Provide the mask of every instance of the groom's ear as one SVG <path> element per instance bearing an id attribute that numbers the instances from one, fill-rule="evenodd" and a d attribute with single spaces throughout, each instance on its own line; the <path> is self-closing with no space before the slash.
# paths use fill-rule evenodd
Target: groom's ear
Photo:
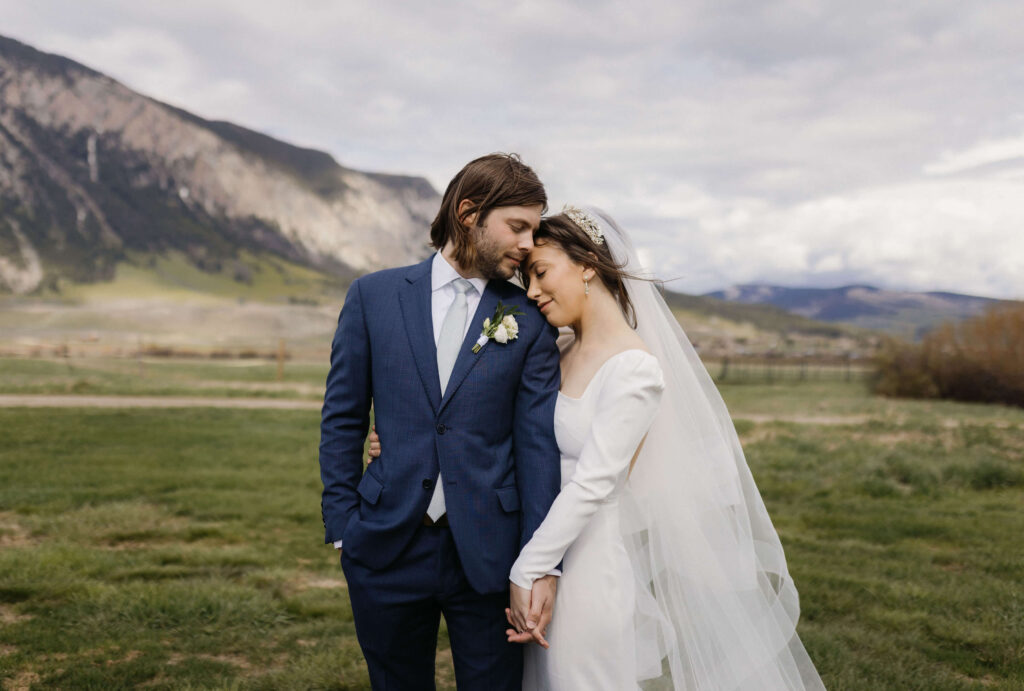
<path id="1" fill-rule="evenodd" d="M 457 216 L 467 228 L 471 228 L 475 227 L 478 214 L 476 211 L 470 212 L 470 210 L 475 208 L 476 205 L 469 199 L 462 199 L 459 203 L 457 209 Z"/>

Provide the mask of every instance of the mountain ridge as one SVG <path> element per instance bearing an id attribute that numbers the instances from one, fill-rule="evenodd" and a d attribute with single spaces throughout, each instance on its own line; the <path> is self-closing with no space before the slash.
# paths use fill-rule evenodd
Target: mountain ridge
<path id="1" fill-rule="evenodd" d="M 244 255 L 268 255 L 313 268 L 343 283 L 359 273 L 417 260 L 426 253 L 426 230 L 441 198 L 425 179 L 388 173 L 361 172 L 341 165 L 327 152 L 296 146 L 234 123 L 211 120 L 135 92 L 110 77 L 66 57 L 44 52 L 0 35 L 0 291 L 18 293 L 59 292 L 61 281 L 89 282 L 111 280 L 116 265 L 143 255 L 179 251 L 201 269 L 219 270 Z"/>
<path id="2" fill-rule="evenodd" d="M 919 337 L 942 322 L 966 319 L 980 314 L 992 306 L 1014 302 L 1000 299 L 942 291 L 902 291 L 885 289 L 867 284 L 851 284 L 834 288 L 791 287 L 761 283 L 736 284 L 725 289 L 705 293 L 704 297 L 750 305 L 761 304 L 773 306 L 799 316 L 822 322 L 880 330 L 903 336 Z"/>

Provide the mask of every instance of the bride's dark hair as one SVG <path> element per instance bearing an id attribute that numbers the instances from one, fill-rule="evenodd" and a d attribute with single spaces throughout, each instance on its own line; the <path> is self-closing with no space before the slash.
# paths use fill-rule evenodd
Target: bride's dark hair
<path id="1" fill-rule="evenodd" d="M 627 321 L 632 328 L 636 328 L 635 311 L 624 284 L 625 279 L 643 279 L 624 272 L 624 265 L 616 262 L 612 256 L 607 243 L 598 244 L 593 241 L 590 236 L 566 215 L 562 213 L 543 219 L 534 235 L 534 244 L 541 245 L 551 242 L 559 246 L 574 263 L 592 268 L 602 283 L 618 302 Z M 529 288 L 529 277 L 526 271 L 520 271 L 524 287 Z"/>

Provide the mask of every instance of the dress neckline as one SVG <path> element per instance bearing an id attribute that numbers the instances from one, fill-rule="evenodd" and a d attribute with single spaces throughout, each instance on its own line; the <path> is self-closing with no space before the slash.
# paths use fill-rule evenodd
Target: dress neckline
<path id="1" fill-rule="evenodd" d="M 594 382 L 609 363 L 616 358 L 623 354 L 635 351 L 651 355 L 648 351 L 638 348 L 630 348 L 618 352 L 608 357 L 598 368 L 587 383 L 583 391 L 579 397 L 572 397 L 565 394 L 559 389 L 558 396 L 571 401 L 578 401 L 583 400 Z"/>

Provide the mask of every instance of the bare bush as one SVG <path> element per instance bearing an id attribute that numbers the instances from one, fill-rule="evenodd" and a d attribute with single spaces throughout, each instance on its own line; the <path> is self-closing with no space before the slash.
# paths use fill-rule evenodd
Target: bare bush
<path id="1" fill-rule="evenodd" d="M 945 324 L 929 334 L 918 344 L 889 340 L 876 358 L 874 386 L 876 392 L 883 395 L 916 398 L 945 398 L 966 401 L 1001 403 L 1024 407 L 1024 304 L 1017 303 L 1009 306 L 996 306 L 983 315 L 958 324 Z"/>

